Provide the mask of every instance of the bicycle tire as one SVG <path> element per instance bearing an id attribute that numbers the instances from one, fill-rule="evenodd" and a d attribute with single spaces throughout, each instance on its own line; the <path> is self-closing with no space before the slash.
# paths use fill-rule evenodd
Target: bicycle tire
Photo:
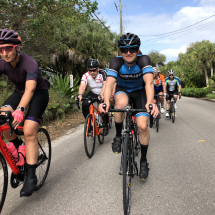
<path id="1" fill-rule="evenodd" d="M 93 135 L 92 137 L 93 131 L 91 131 L 91 135 L 89 135 L 88 130 L 88 126 L 89 124 L 93 125 L 92 115 L 90 114 L 88 114 L 85 121 L 84 130 L 84 146 L 86 155 L 90 158 L 93 156 L 95 147 L 95 134 L 93 138 Z"/>
<path id="2" fill-rule="evenodd" d="M 157 133 L 159 130 L 159 118 L 156 118 L 156 123 Z"/>
<path id="3" fill-rule="evenodd" d="M 169 115 L 169 119 L 171 119 L 172 115 L 172 103 L 170 103 Z"/>
<path id="4" fill-rule="evenodd" d="M 1 152 L 0 153 L 0 171 L 1 169 L 0 178 L 0 186 L 2 187 L 0 191 L 1 192 L 0 195 L 0 213 L 1 213 L 6 197 L 8 185 L 8 173 L 7 164 L 4 157 L 3 156 Z"/>
<path id="5" fill-rule="evenodd" d="M 109 117 L 109 128 L 113 127 L 112 126 L 112 120 L 113 122 L 112 118 L 113 118 L 112 112 Z"/>
<path id="6" fill-rule="evenodd" d="M 39 151 L 37 165 L 36 171 L 37 181 L 36 191 L 40 189 L 43 185 L 47 177 L 49 171 L 51 160 L 51 152 L 52 154 L 51 146 L 51 142 L 50 137 L 48 131 L 44 128 L 39 128 L 37 134 L 37 139 L 39 147 Z"/>
<path id="7" fill-rule="evenodd" d="M 175 120 L 175 107 L 173 103 L 172 110 L 172 121 L 174 124 Z"/>
<path id="8" fill-rule="evenodd" d="M 99 133 L 98 137 L 99 143 L 102 144 L 104 143 L 104 128 L 101 127 L 103 126 L 99 126 L 103 124 L 102 115 L 99 115 L 99 125 L 97 125 L 99 128 L 99 132 L 102 128 L 103 130 Z M 108 133 L 109 131 L 109 127 L 107 127 L 108 129 Z"/>
<path id="9" fill-rule="evenodd" d="M 129 139 L 129 135 L 127 132 L 124 141 L 125 139 L 125 141 L 123 145 L 123 205 L 124 213 L 125 215 L 129 214 L 130 210 L 130 206 L 131 190 L 131 177 L 128 173 L 127 175 L 128 167 L 128 162 L 130 150 L 129 152 L 128 147 Z"/>
<path id="10" fill-rule="evenodd" d="M 152 115 L 148 116 L 150 117 L 150 124 L 149 125 L 151 129 L 153 126 L 153 116 Z"/>

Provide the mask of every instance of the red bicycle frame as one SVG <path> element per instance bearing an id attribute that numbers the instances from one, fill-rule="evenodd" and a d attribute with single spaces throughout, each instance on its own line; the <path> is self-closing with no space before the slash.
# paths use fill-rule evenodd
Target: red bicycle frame
<path id="1" fill-rule="evenodd" d="M 4 157 L 11 169 L 14 174 L 17 175 L 19 174 L 19 169 L 12 155 L 7 148 L 5 142 L 3 138 L 3 131 L 9 130 L 9 126 L 0 126 L 0 150 Z M 23 127 L 19 127 L 16 129 L 23 129 Z"/>

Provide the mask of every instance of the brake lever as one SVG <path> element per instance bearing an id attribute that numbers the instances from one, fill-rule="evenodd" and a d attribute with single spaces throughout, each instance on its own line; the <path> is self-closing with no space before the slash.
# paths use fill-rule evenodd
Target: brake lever
<path id="1" fill-rule="evenodd" d="M 12 136 L 13 132 L 14 128 L 13 130 L 10 120 L 11 119 L 7 119 L 6 121 L 9 127 L 10 132 L 10 136 Z"/>

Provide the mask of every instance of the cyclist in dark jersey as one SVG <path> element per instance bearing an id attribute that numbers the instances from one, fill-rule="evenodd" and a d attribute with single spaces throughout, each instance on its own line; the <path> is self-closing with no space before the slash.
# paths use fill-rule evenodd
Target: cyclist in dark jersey
<path id="1" fill-rule="evenodd" d="M 153 103 L 154 94 L 153 71 L 150 58 L 146 55 L 139 54 L 139 48 L 141 43 L 139 37 L 134 34 L 128 33 L 121 36 L 118 42 L 118 46 L 122 55 L 118 57 L 113 58 L 110 64 L 108 75 L 106 82 L 104 97 L 104 101 L 107 106 L 106 111 L 104 111 L 102 105 L 100 105 L 100 111 L 107 113 L 109 106 L 110 106 L 109 101 L 114 83 L 117 82 L 117 85 L 115 95 L 115 107 L 118 109 L 124 109 L 125 106 L 129 104 L 129 99 L 133 100 L 134 108 L 141 109 L 146 109 L 149 113 L 149 104 L 153 104 L 153 109 L 151 113 L 157 118 L 158 111 L 156 107 Z M 141 180 L 147 179 L 149 170 L 147 161 L 146 157 L 150 135 L 149 131 L 147 127 L 148 121 L 148 113 L 137 113 L 136 116 L 137 125 L 139 130 L 139 140 L 141 144 L 141 149 L 140 172 L 139 176 Z M 114 153 L 120 153 L 122 141 L 121 137 L 122 123 L 124 118 L 124 114 L 119 113 L 115 113 L 114 116 L 115 119 L 116 135 L 112 144 L 112 149 Z"/>
<path id="2" fill-rule="evenodd" d="M 7 75 L 10 81 L 15 84 L 15 90 L 11 96 L 5 101 L 0 110 L 5 111 L 11 111 L 14 118 L 12 125 L 15 129 L 23 120 L 23 116 L 26 108 L 28 107 L 27 113 L 25 114 L 24 131 L 24 135 L 26 154 L 27 167 L 28 167 L 27 175 L 25 179 L 23 187 L 20 192 L 21 196 L 30 196 L 36 188 L 37 180 L 35 173 L 39 150 L 36 135 L 39 128 L 42 116 L 48 104 L 49 98 L 48 90 L 50 86 L 49 82 L 42 76 L 37 63 L 32 57 L 25 54 L 20 53 L 21 38 L 19 36 L 17 32 L 9 29 L 0 29 L 0 75 L 3 74 Z M 18 148 L 21 142 L 14 132 L 10 138 L 9 132 L 4 131 L 4 137 L 11 142 Z"/>

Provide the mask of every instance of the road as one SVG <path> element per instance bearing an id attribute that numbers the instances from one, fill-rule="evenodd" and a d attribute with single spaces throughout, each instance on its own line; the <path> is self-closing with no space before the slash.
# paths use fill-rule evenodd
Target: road
<path id="1" fill-rule="evenodd" d="M 159 133 L 156 132 L 155 128 L 150 129 L 151 135 L 150 144 L 148 152 L 148 159 L 150 170 L 149 178 L 145 181 L 140 181 L 138 177 L 134 177 L 132 181 L 132 191 L 131 214 L 134 215 L 203 215 L 211 215 L 215 214 L 215 103 L 192 98 L 187 98 L 183 97 L 178 103 L 177 116 L 174 124 L 162 115 Z M 114 128 L 110 129 L 110 134 L 106 137 L 103 145 L 96 144 L 95 155 L 89 160 L 85 154 L 83 143 L 83 125 L 80 125 L 74 132 L 63 137 L 52 143 L 53 147 L 52 159 L 50 171 L 44 186 L 30 197 L 19 197 L 19 192 L 21 188 L 13 189 L 9 186 L 8 193 L 2 214 L 31 215 L 35 214 L 58 215 L 72 214 L 73 215 L 118 215 L 123 214 L 122 195 L 122 176 L 118 175 L 121 155 L 116 155 L 111 152 L 111 143 L 115 133 Z"/>

